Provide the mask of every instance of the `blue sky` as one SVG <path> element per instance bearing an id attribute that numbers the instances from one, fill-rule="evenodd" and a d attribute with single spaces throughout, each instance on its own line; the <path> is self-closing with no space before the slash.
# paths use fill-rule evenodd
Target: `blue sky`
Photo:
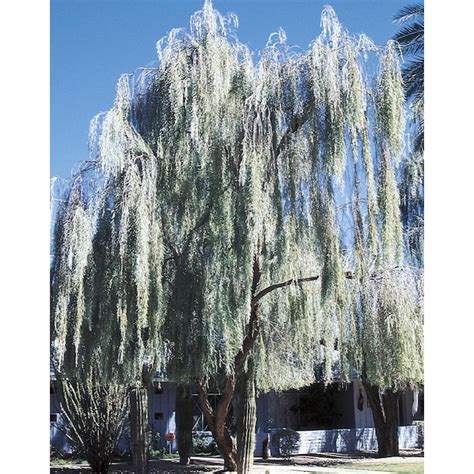
<path id="1" fill-rule="evenodd" d="M 67 177 L 78 162 L 87 158 L 87 137 L 89 120 L 97 113 L 108 109 L 112 105 L 117 79 L 122 74 L 153 62 L 156 58 L 155 43 L 171 29 L 177 27 L 188 27 L 190 14 L 202 7 L 203 0 L 51 0 L 51 172 L 53 176 Z M 221 13 L 234 12 L 239 18 L 238 38 L 256 52 L 263 48 L 270 33 L 282 26 L 287 33 L 288 42 L 305 48 L 320 31 L 319 21 L 322 8 L 328 3 L 333 7 L 344 26 L 352 33 L 364 32 L 378 44 L 384 44 L 398 28 L 391 20 L 394 14 L 411 0 L 214 0 L 214 5 Z"/>

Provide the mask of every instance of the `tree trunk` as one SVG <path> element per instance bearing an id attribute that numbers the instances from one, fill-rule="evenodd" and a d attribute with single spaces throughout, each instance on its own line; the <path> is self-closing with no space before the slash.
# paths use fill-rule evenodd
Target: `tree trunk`
<path id="1" fill-rule="evenodd" d="M 100 458 L 97 456 L 86 456 L 86 459 L 90 466 L 93 472 L 99 473 L 102 474 L 107 474 L 109 470 L 110 463 L 110 459 L 104 460 Z"/>
<path id="2" fill-rule="evenodd" d="M 270 450 L 269 446 L 270 442 L 268 432 L 266 436 L 263 440 L 262 445 L 262 459 L 264 460 L 268 460 L 270 457 Z"/>
<path id="3" fill-rule="evenodd" d="M 228 471 L 237 471 L 237 454 L 235 446 L 228 429 L 226 423 L 229 412 L 229 408 L 235 393 L 235 375 L 227 375 L 225 388 L 215 410 L 210 405 L 207 395 L 206 382 L 202 380 L 197 380 L 197 387 L 199 398 L 199 403 L 215 441 L 224 459 L 224 469 Z M 258 299 L 255 299 L 256 293 L 261 276 L 259 257 L 255 254 L 253 263 L 252 294 L 250 317 L 246 327 L 246 334 L 241 347 L 235 358 L 235 374 L 241 374 L 257 339 L 260 327 L 258 317 Z M 255 418 L 255 412 L 252 416 L 251 402 L 255 404 L 255 396 L 248 398 L 248 405 L 244 411 L 245 427 L 252 423 L 253 428 L 249 438 L 242 437 L 241 443 L 248 451 L 250 444 L 254 444 Z M 240 461 L 252 464 L 253 456 L 244 455 Z M 251 376 L 251 388 L 255 394 L 254 376 Z"/>
<path id="4" fill-rule="evenodd" d="M 214 438 L 222 455 L 224 459 L 224 470 L 227 471 L 234 472 L 237 470 L 236 449 L 233 441 L 226 425 L 226 419 L 221 417 L 218 418 L 216 417 L 215 431 L 213 433 Z"/>
<path id="5" fill-rule="evenodd" d="M 189 464 L 192 451 L 193 405 L 191 389 L 190 384 L 178 384 L 176 390 L 176 411 L 177 445 L 180 458 L 180 464 L 185 465 Z"/>
<path id="6" fill-rule="evenodd" d="M 378 386 L 372 385 L 366 381 L 362 381 L 371 406 L 375 427 L 378 446 L 378 453 L 379 457 L 386 457 L 399 456 L 398 429 L 398 393 L 386 389 L 382 394 Z"/>
<path id="7" fill-rule="evenodd" d="M 255 376 L 252 357 L 250 356 L 247 363 L 247 368 L 241 372 L 238 378 L 236 400 L 237 414 L 237 468 L 238 474 L 247 474 L 252 472 L 253 461 L 253 457 L 255 446 L 256 406 Z"/>
<path id="8" fill-rule="evenodd" d="M 147 452 L 148 406 L 147 385 L 133 387 L 130 392 L 131 450 L 133 469 L 135 474 L 148 474 Z"/>
<path id="9" fill-rule="evenodd" d="M 226 424 L 230 404 L 235 391 L 235 382 L 233 376 L 228 376 L 226 382 L 226 386 L 215 410 L 211 406 L 208 399 L 206 384 L 202 381 L 197 381 L 196 385 L 198 393 L 200 406 L 204 414 L 207 423 L 220 452 L 224 460 L 224 470 L 229 471 L 237 471 L 236 451 L 235 446 Z"/>

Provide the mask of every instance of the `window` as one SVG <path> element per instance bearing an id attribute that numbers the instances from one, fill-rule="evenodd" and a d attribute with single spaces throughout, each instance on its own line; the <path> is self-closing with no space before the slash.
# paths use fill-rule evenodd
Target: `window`
<path id="1" fill-rule="evenodd" d="M 157 420 L 163 420 L 163 413 L 161 412 L 155 412 L 154 415 L 154 419 Z"/>

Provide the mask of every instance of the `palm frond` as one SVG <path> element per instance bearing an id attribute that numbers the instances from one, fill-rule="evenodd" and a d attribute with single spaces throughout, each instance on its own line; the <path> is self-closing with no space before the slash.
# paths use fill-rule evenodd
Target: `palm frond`
<path id="1" fill-rule="evenodd" d="M 418 54 L 424 51 L 424 21 L 417 21 L 413 23 L 404 27 L 394 35 L 393 39 L 398 42 L 402 49 L 405 54 Z"/>
<path id="2" fill-rule="evenodd" d="M 410 21 L 416 18 L 423 17 L 424 15 L 424 4 L 413 4 L 415 5 L 410 5 L 403 8 L 393 17 L 393 21 L 401 23 L 405 22 Z"/>
<path id="3" fill-rule="evenodd" d="M 406 65 L 403 69 L 402 73 L 405 86 L 405 91 L 408 98 L 414 98 L 413 96 L 420 93 L 423 94 L 424 86 L 424 58 L 417 58 Z"/>
<path id="4" fill-rule="evenodd" d="M 402 69 L 402 75 L 404 83 L 405 95 L 411 106 L 413 113 L 414 132 L 413 145 L 415 153 L 423 153 L 424 149 L 424 36 L 424 7 L 423 3 L 417 3 L 402 8 L 393 18 L 394 21 L 403 25 L 393 38 L 398 43 L 405 58 L 405 63 Z"/>

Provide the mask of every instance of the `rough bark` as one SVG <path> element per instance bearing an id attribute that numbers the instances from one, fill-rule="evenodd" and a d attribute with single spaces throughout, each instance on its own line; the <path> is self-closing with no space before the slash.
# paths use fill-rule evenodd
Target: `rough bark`
<path id="1" fill-rule="evenodd" d="M 236 471 L 237 467 L 236 454 L 235 446 L 228 429 L 226 425 L 226 421 L 229 410 L 230 404 L 234 395 L 235 389 L 235 381 L 233 375 L 227 376 L 225 388 L 215 410 L 211 406 L 208 399 L 206 384 L 204 381 L 200 380 L 196 383 L 198 394 L 199 403 L 212 434 L 220 452 L 224 460 L 224 470 L 229 471 Z"/>
<path id="2" fill-rule="evenodd" d="M 176 390 L 176 411 L 177 445 L 180 458 L 180 464 L 185 465 L 189 465 L 192 449 L 193 407 L 192 394 L 190 384 L 178 384 Z"/>
<path id="3" fill-rule="evenodd" d="M 253 460 L 255 445 L 256 409 L 256 401 L 255 378 L 252 356 L 248 358 L 247 368 L 240 373 L 237 382 L 236 404 L 237 408 L 237 470 L 239 474 L 247 474 L 252 472 Z"/>
<path id="4" fill-rule="evenodd" d="M 378 386 L 372 385 L 363 379 L 363 383 L 372 411 L 375 427 L 378 446 L 378 453 L 379 457 L 386 457 L 399 456 L 398 429 L 398 393 L 388 390 L 381 392 Z"/>
<path id="5" fill-rule="evenodd" d="M 270 442 L 268 434 L 267 435 L 263 440 L 262 445 L 262 459 L 264 460 L 268 460 L 270 457 L 270 450 L 269 446 Z"/>
<path id="6" fill-rule="evenodd" d="M 131 434 L 131 450 L 133 470 L 135 474 L 148 474 L 147 443 L 148 419 L 148 397 L 146 385 L 140 385 L 130 389 L 130 412 Z"/>

